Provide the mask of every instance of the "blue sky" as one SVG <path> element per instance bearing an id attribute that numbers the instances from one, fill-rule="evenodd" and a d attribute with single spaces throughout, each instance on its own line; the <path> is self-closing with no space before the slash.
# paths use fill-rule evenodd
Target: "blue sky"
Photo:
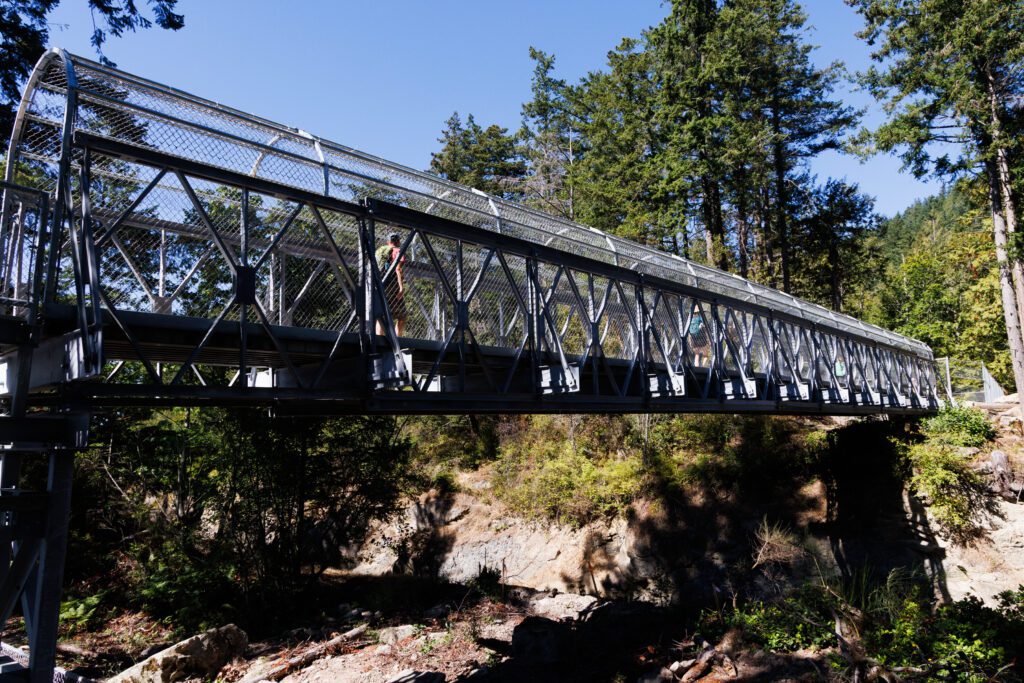
<path id="1" fill-rule="evenodd" d="M 528 98 L 532 68 L 527 51 L 531 45 L 556 55 L 558 75 L 572 82 L 588 72 L 603 68 L 607 52 L 626 36 L 635 36 L 664 17 L 668 8 L 659 0 L 522 0 L 515 2 L 435 0 L 179 0 L 179 10 L 186 15 L 186 27 L 177 33 L 155 29 L 108 40 L 105 52 L 120 68 L 416 168 L 426 168 L 444 121 L 454 111 L 474 114 L 480 124 L 497 123 L 514 131 L 519 125 L 521 103 Z M 865 162 L 839 154 L 826 154 L 813 163 L 812 170 L 819 175 L 845 178 L 876 198 L 878 211 L 889 216 L 941 188 L 936 182 L 925 184 L 899 171 L 899 160 L 880 156 Z M 819 63 L 840 59 L 854 70 L 868 65 L 868 48 L 854 37 L 860 18 L 840 0 L 805 0 Z M 94 55 L 88 40 L 93 25 L 84 0 L 65 0 L 51 16 L 51 43 L 84 55 Z M 869 96 L 849 88 L 840 93 L 845 101 L 859 107 L 870 106 L 866 124 L 878 123 L 881 115 Z"/>

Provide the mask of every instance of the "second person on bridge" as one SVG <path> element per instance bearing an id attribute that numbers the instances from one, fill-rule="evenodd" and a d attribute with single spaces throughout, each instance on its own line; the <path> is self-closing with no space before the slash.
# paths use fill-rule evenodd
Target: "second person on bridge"
<path id="1" fill-rule="evenodd" d="M 389 237 L 387 244 L 383 245 L 376 250 L 375 255 L 379 270 L 384 281 L 384 285 L 387 307 L 395 326 L 395 334 L 403 337 L 406 315 L 406 309 L 404 299 L 405 292 L 403 267 L 406 259 L 401 253 L 401 236 L 397 233 L 392 233 Z M 385 326 L 386 320 L 381 310 L 376 319 L 376 333 L 381 336 L 386 336 Z M 389 275 L 388 270 L 393 267 L 393 272 Z"/>

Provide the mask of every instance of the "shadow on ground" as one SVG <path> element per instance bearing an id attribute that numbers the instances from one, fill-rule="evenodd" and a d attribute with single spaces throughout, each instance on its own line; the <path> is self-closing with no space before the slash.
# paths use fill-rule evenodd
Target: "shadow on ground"
<path id="1" fill-rule="evenodd" d="M 582 592 L 598 592 L 628 601 L 638 596 L 662 598 L 673 605 L 663 609 L 642 603 L 616 603 L 596 611 L 571 627 L 542 620 L 528 627 L 537 633 L 526 639 L 555 644 L 559 656 L 495 644 L 497 651 L 510 659 L 466 680 L 632 681 L 642 674 L 672 661 L 676 642 L 701 639 L 693 630 L 702 609 L 718 609 L 727 602 L 770 598 L 825 571 L 843 581 L 884 582 L 890 571 L 899 568 L 930 580 L 938 597 L 948 599 L 942 553 L 919 501 L 904 496 L 905 472 L 891 439 L 908 427 L 901 422 L 884 420 L 856 422 L 830 432 L 822 445 L 806 450 L 778 446 L 794 435 L 773 434 L 769 421 L 747 418 L 732 456 L 706 465 L 700 479 L 685 489 L 670 481 L 660 481 L 658 498 L 628 522 L 636 539 L 626 568 L 609 553 L 609 540 L 596 532 L 587 538 L 585 557 L 576 576 L 566 578 Z M 739 681 L 822 680 L 827 677 L 828 662 L 809 658 L 748 651 L 738 663 Z M 757 528 L 763 520 L 798 531 L 812 550 L 801 563 L 771 573 L 752 567 Z"/>

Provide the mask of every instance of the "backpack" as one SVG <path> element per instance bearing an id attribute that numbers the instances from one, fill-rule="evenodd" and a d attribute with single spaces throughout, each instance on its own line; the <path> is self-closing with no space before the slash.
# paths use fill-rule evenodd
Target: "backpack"
<path id="1" fill-rule="evenodd" d="M 378 267 L 381 273 L 384 273 L 393 260 L 395 247 L 389 244 L 385 244 L 376 250 L 376 255 Z"/>

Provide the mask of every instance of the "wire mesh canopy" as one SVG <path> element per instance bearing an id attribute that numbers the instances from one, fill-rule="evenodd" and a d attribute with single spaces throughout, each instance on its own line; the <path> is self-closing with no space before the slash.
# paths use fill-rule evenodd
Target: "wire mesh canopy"
<path id="1" fill-rule="evenodd" d="M 824 327 L 872 345 L 880 345 L 930 361 L 933 355 L 926 344 L 728 273 L 421 172 L 312 135 L 61 51 L 53 49 L 42 58 L 29 84 L 15 123 L 5 180 L 52 192 L 61 172 L 61 150 L 75 132 L 84 132 L 142 150 L 155 150 L 190 162 L 353 203 L 371 197 L 485 230 L 626 269 L 703 293 L 709 299 L 724 298 L 801 320 L 809 327 Z M 129 207 L 131 196 L 124 188 L 154 184 L 153 191 L 163 195 L 135 221 L 180 226 L 175 234 L 182 238 L 191 204 L 186 195 L 192 190 L 171 179 L 113 159 L 92 168 L 96 183 L 106 183 L 105 208 L 111 216 Z M 157 304 L 172 293 L 150 281 L 148 272 L 136 272 L 134 279 L 145 286 L 112 292 L 113 303 L 130 307 Z M 276 246 L 297 254 L 329 252 L 333 246 L 313 233 L 294 232 Z M 140 253 L 157 248 L 155 235 L 150 243 L 111 236 L 106 246 L 140 260 Z M 286 220 L 294 206 L 268 198 L 254 210 L 265 212 L 264 225 Z M 179 281 L 195 263 L 169 259 L 158 267 L 181 270 Z M 131 259 L 125 260 L 117 277 L 130 277 Z M 300 207 L 294 220 L 318 221 Z M 242 241 L 241 230 L 224 238 L 229 245 Z M 296 309 L 287 323 L 300 324 L 293 315 L 303 313 Z M 239 202 L 237 197 L 223 196 L 224 203 Z M 148 270 L 136 262 L 134 270 Z M 77 164 L 74 154 L 66 163 Z M 292 276 L 305 279 L 309 272 Z M 198 271 L 210 266 L 200 262 Z"/>

